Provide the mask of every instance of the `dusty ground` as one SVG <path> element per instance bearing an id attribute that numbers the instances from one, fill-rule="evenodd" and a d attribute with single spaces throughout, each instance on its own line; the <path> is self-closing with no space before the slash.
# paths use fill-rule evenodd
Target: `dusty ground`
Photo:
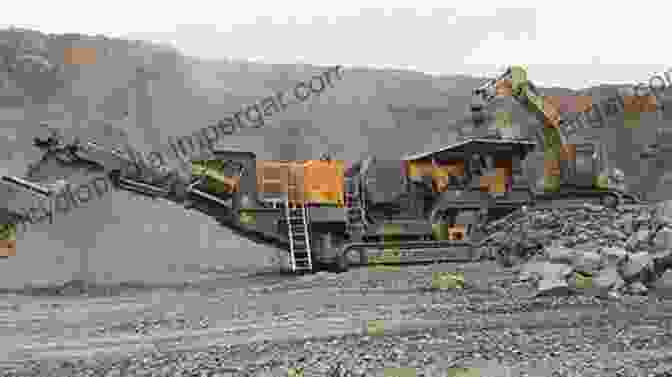
<path id="1" fill-rule="evenodd" d="M 648 297 L 626 297 L 618 301 L 583 296 L 530 298 L 531 289 L 516 283 L 515 273 L 490 263 L 400 266 L 397 271 L 374 271 L 364 267 L 339 275 L 322 273 L 297 278 L 270 274 L 234 279 L 210 279 L 192 287 L 121 290 L 108 297 L 40 297 L 4 296 L 0 302 L 0 360 L 8 360 L 0 370 L 1 376 L 86 376 L 86 370 L 99 370 L 95 375 L 114 376 L 159 375 L 163 376 L 286 375 L 288 367 L 303 367 L 305 375 L 326 375 L 329 368 L 339 367 L 341 375 L 383 375 L 384 368 L 412 368 L 418 375 L 445 376 L 450 367 L 477 367 L 481 376 L 549 376 L 560 375 L 611 376 L 672 371 L 672 335 L 669 324 L 672 317 L 672 299 L 653 294 Z M 465 289 L 431 290 L 432 271 L 464 271 Z M 382 332 L 374 330 L 373 323 L 381 325 Z"/>

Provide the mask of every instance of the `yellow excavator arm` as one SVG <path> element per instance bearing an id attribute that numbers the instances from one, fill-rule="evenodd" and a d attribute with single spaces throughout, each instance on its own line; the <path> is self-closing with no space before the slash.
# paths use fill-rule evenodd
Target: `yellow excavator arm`
<path id="1" fill-rule="evenodd" d="M 555 138 L 559 139 L 561 145 L 567 145 L 568 136 L 572 134 L 577 128 L 576 121 L 572 121 L 563 117 L 557 106 L 548 98 L 539 93 L 535 85 L 527 79 L 527 72 L 523 67 L 517 66 L 508 67 L 505 72 L 498 77 L 489 80 L 481 86 L 473 90 L 473 94 L 480 102 L 477 107 L 472 106 L 472 111 L 478 111 L 493 100 L 497 97 L 507 96 L 511 96 L 532 113 L 536 115 L 545 127 L 550 129 L 557 134 Z"/>

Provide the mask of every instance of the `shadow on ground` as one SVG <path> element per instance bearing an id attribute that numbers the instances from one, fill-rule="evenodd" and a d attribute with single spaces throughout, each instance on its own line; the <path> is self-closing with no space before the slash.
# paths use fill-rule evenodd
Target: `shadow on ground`
<path id="1" fill-rule="evenodd" d="M 86 282 L 82 280 L 70 280 L 64 283 L 45 286 L 43 285 L 37 286 L 27 285 L 22 288 L 0 288 L 0 295 L 14 295 L 38 297 L 109 297 L 133 295 L 139 293 L 164 289 L 177 291 L 200 290 L 212 291 L 223 288 L 229 289 L 245 287 L 252 283 L 272 284 L 282 280 L 291 279 L 292 275 L 273 267 L 252 271 L 248 270 L 236 272 L 219 273 L 211 271 L 202 271 L 208 275 L 197 280 L 177 282 L 151 283 L 140 281 L 130 281 L 118 283 L 106 283 Z"/>

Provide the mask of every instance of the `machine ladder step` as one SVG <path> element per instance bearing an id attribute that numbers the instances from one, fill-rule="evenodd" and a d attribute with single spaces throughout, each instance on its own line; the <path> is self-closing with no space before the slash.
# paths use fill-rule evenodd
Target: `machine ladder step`
<path id="1" fill-rule="evenodd" d="M 286 202 L 285 211 L 286 209 L 286 217 L 290 247 L 290 266 L 293 272 L 312 271 L 313 268 L 312 264 L 310 242 L 308 234 L 308 224 L 306 207 L 300 206 L 293 206 L 288 202 Z"/>
<path id="2" fill-rule="evenodd" d="M 358 239 L 365 232 L 366 226 L 364 209 L 362 205 L 361 195 L 361 191 L 358 179 L 346 178 L 346 189 L 345 196 L 346 206 L 347 232 Z"/>

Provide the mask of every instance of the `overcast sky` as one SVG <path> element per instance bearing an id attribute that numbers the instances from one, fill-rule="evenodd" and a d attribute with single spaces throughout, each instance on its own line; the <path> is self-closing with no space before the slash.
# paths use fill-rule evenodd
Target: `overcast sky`
<path id="1" fill-rule="evenodd" d="M 641 6 L 646 2 L 536 1 L 500 2 L 472 1 L 453 9 L 448 1 L 335 1 L 331 2 L 265 1 L 139 1 L 117 0 L 106 2 L 63 0 L 39 3 L 14 1 L 0 13 L 0 25 L 34 28 L 47 33 L 75 32 L 169 42 L 189 55 L 211 58 L 230 58 L 279 63 L 305 62 L 309 64 L 405 68 L 435 74 L 465 74 L 490 77 L 509 64 L 522 64 L 528 67 L 529 78 L 542 86 L 562 86 L 577 89 L 601 83 L 644 83 L 653 75 L 669 70 L 670 54 L 667 39 L 670 12 L 668 3 L 660 2 L 655 6 Z M 408 9 L 409 4 L 416 5 L 417 9 Z M 501 9 L 504 5 L 516 8 Z"/>

